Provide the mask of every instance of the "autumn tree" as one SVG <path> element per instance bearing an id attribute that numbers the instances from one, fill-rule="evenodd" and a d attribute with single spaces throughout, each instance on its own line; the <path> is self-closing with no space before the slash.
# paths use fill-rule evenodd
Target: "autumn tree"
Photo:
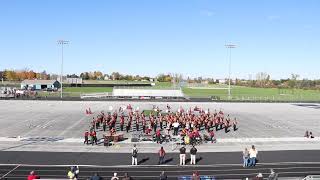
<path id="1" fill-rule="evenodd" d="M 4 72 L 4 76 L 5 78 L 3 79 L 10 81 L 12 81 L 17 80 L 16 73 L 12 70 L 5 70 Z"/>

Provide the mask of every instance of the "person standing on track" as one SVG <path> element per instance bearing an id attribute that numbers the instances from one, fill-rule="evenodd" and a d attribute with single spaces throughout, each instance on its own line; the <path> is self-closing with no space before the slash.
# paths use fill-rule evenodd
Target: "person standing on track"
<path id="1" fill-rule="evenodd" d="M 180 163 L 181 167 L 183 165 L 185 165 L 186 150 L 185 146 L 183 146 L 179 149 L 180 153 Z"/>
<path id="2" fill-rule="evenodd" d="M 159 155 L 159 163 L 158 164 L 160 165 L 164 163 L 164 158 L 166 153 L 163 147 L 164 146 L 162 146 L 158 153 Z"/>
<path id="3" fill-rule="evenodd" d="M 243 167 L 247 167 L 248 166 L 249 158 L 250 154 L 249 156 L 249 152 L 247 148 L 245 148 L 245 150 L 243 152 Z"/>
<path id="4" fill-rule="evenodd" d="M 136 144 L 134 144 L 134 146 L 132 150 L 132 165 L 138 165 L 137 160 L 138 153 L 138 149 L 136 148 Z"/>
<path id="5" fill-rule="evenodd" d="M 250 159 L 249 166 L 255 166 L 256 164 L 256 160 L 258 152 L 253 144 L 252 147 L 249 151 Z"/>
<path id="6" fill-rule="evenodd" d="M 193 147 L 192 145 L 192 148 L 190 150 L 191 161 L 190 164 L 193 165 L 191 164 L 195 165 L 196 163 L 196 156 L 197 150 L 194 145 Z"/>

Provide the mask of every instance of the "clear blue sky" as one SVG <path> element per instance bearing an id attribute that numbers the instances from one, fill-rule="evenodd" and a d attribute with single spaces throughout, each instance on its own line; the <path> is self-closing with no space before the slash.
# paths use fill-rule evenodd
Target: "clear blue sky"
<path id="1" fill-rule="evenodd" d="M 228 72 L 228 52 L 224 46 L 225 42 L 232 42 L 240 46 L 232 51 L 232 76 L 246 78 L 251 74 L 254 79 L 256 72 L 267 72 L 275 79 L 289 77 L 291 73 L 301 74 L 301 78 L 320 79 L 320 0 L 226 0 L 222 1 L 206 0 L 163 0 L 159 1 L 143 0 L 96 0 L 92 1 L 84 0 L 0 0 L 0 69 L 20 69 L 27 68 L 39 71 L 46 70 L 51 73 L 60 73 L 60 50 L 55 41 L 62 38 L 69 40 L 70 44 L 65 47 L 65 73 L 79 73 L 85 71 L 101 70 L 105 73 L 116 71 L 123 73 L 149 75 L 153 76 L 163 72 L 181 73 L 187 76 L 203 76 L 217 78 L 227 77 Z"/>

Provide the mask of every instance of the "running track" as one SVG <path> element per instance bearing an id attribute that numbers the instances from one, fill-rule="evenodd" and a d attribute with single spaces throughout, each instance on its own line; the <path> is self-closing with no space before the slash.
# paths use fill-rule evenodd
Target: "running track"
<path id="1" fill-rule="evenodd" d="M 165 171 L 170 179 L 176 179 L 181 175 L 191 175 L 194 170 L 198 170 L 201 175 L 208 175 L 216 177 L 216 179 L 241 179 L 245 177 L 253 177 L 259 172 L 267 175 L 272 167 L 278 173 L 280 177 L 302 177 L 312 174 L 320 174 L 320 151 L 287 151 L 259 152 L 259 157 L 260 163 L 254 168 L 243 168 L 241 165 L 241 156 L 240 152 L 215 153 L 200 153 L 197 155 L 198 159 L 198 166 L 190 166 L 180 167 L 175 165 L 178 164 L 178 154 L 169 152 L 165 158 L 167 162 L 164 166 L 157 166 L 157 154 L 145 153 L 147 154 L 139 154 L 139 159 L 140 163 L 139 167 L 127 166 L 131 163 L 130 154 L 118 153 L 70 153 L 48 152 L 10 152 L 2 151 L 0 154 L 0 176 L 4 179 L 24 179 L 31 170 L 35 170 L 43 178 L 65 178 L 70 165 L 81 164 L 80 171 L 80 179 L 85 179 L 91 176 L 94 172 L 98 172 L 102 177 L 111 177 L 113 172 L 117 172 L 120 176 L 127 172 L 135 179 L 157 179 L 161 171 Z"/>

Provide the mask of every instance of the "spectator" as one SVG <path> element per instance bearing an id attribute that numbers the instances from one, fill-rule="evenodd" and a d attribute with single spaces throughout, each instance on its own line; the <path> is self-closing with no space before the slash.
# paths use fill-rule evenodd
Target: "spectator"
<path id="1" fill-rule="evenodd" d="M 250 161 L 249 166 L 255 166 L 256 164 L 256 160 L 258 152 L 253 144 L 252 147 L 249 151 Z"/>
<path id="2" fill-rule="evenodd" d="M 159 165 L 163 164 L 164 162 L 164 158 L 166 153 L 163 147 L 161 147 L 161 148 L 158 153 L 159 153 Z"/>
<path id="3" fill-rule="evenodd" d="M 161 180 L 167 180 L 168 179 L 167 176 L 164 171 L 162 171 L 159 178 Z"/>
<path id="4" fill-rule="evenodd" d="M 112 176 L 111 180 L 119 180 L 119 177 L 117 177 L 117 173 L 114 173 L 113 178 Z"/>
<path id="5" fill-rule="evenodd" d="M 134 144 L 134 146 L 132 150 L 132 165 L 139 165 L 137 163 L 138 149 L 136 148 L 136 144 Z"/>
<path id="6" fill-rule="evenodd" d="M 268 178 L 268 180 L 277 180 L 278 179 L 278 175 L 275 173 L 273 169 L 270 169 L 270 174 Z"/>
<path id="7" fill-rule="evenodd" d="M 245 150 L 243 152 L 243 167 L 247 167 L 248 166 L 249 156 L 250 158 L 249 152 L 247 148 L 245 148 Z"/>
<path id="8" fill-rule="evenodd" d="M 262 173 L 259 173 L 255 178 L 254 176 L 253 180 L 263 180 L 263 177 Z"/>
<path id="9" fill-rule="evenodd" d="M 200 180 L 200 176 L 198 172 L 199 171 L 195 171 L 194 173 L 193 171 L 192 180 Z"/>
<path id="10" fill-rule="evenodd" d="M 180 149 L 180 165 L 185 165 L 186 150 L 185 146 L 182 146 Z"/>
<path id="11" fill-rule="evenodd" d="M 73 166 L 70 168 L 70 172 L 69 170 L 67 175 L 70 180 L 77 180 L 78 178 L 79 170 L 78 166 Z"/>
<path id="12" fill-rule="evenodd" d="M 78 179 L 79 171 L 79 166 L 73 166 L 72 169 L 73 173 L 74 173 L 76 178 Z"/>
<path id="13" fill-rule="evenodd" d="M 98 173 L 96 173 L 89 179 L 92 180 L 103 180 L 103 178 L 101 176 L 100 177 Z"/>
<path id="14" fill-rule="evenodd" d="M 72 167 L 70 171 L 68 171 L 67 175 L 70 180 L 76 180 L 75 174 L 73 173 L 72 169 Z"/>
<path id="15" fill-rule="evenodd" d="M 36 175 L 34 171 L 31 171 L 27 178 L 29 180 L 40 179 L 40 177 Z"/>
<path id="16" fill-rule="evenodd" d="M 124 180 L 132 180 L 132 178 L 127 174 L 129 173 L 125 173 L 123 178 L 121 179 Z"/>
<path id="17" fill-rule="evenodd" d="M 196 156 L 197 150 L 194 145 L 193 147 L 192 145 L 192 148 L 190 150 L 191 161 L 190 164 L 193 165 L 191 164 L 195 165 L 196 163 Z"/>

